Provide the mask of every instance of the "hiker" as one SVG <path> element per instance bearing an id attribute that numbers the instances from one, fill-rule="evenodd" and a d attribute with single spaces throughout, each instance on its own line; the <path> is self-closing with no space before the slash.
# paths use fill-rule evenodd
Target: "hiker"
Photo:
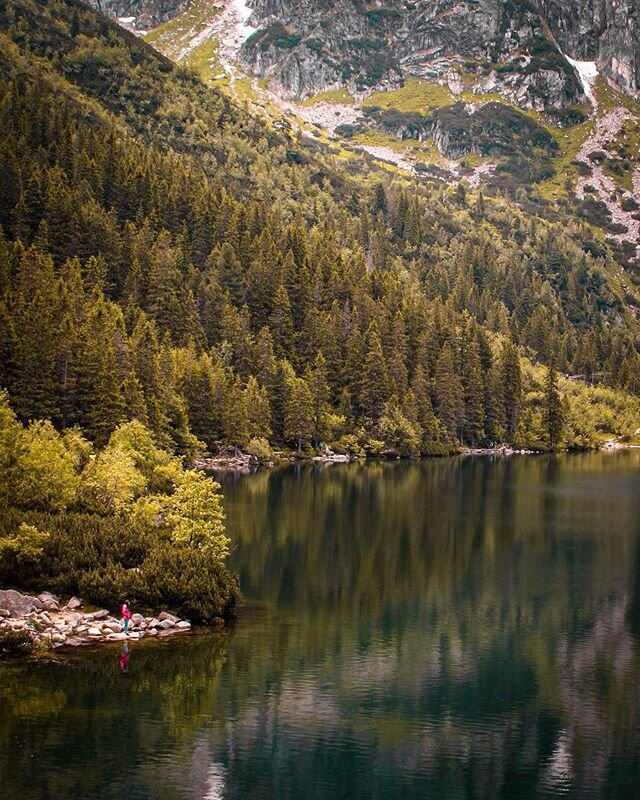
<path id="1" fill-rule="evenodd" d="M 128 634 L 128 630 L 129 620 L 133 617 L 130 608 L 130 602 L 127 598 L 123 604 L 121 608 L 121 612 L 123 627 L 124 632 Z"/>

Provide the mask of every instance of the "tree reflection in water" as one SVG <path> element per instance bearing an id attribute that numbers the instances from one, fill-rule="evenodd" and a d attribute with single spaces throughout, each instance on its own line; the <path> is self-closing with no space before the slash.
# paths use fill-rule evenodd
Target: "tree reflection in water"
<path id="1" fill-rule="evenodd" d="M 634 453 L 560 457 L 440 460 L 417 464 L 379 464 L 281 470 L 223 482 L 230 531 L 247 604 L 234 628 L 184 639 L 133 643 L 126 682 L 113 662 L 118 650 L 73 653 L 63 665 L 12 664 L 0 666 L 0 783 L 10 797 L 173 798 L 527 798 L 555 796 L 616 798 L 640 795 L 639 678 L 640 513 L 637 507 L 640 458 Z"/>

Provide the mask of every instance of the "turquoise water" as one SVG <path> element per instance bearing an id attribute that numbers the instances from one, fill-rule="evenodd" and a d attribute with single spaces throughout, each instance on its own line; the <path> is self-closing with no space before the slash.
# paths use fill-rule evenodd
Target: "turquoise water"
<path id="1" fill-rule="evenodd" d="M 0 668 L 0 799 L 122 798 L 313 800 L 376 798 L 510 798 L 635 798 L 640 790 L 640 451 L 570 456 L 447 459 L 405 463 L 293 468 L 222 480 L 235 566 L 247 601 L 233 627 L 183 638 L 131 643 L 127 660 L 117 646 L 71 652 L 60 664 L 3 664 Z"/>

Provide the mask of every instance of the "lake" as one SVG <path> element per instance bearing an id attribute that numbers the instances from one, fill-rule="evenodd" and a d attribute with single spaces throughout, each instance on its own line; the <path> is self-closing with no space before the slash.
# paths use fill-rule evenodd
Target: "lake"
<path id="1" fill-rule="evenodd" d="M 234 569 L 238 570 L 245 599 L 236 623 L 224 629 L 160 641 L 132 642 L 124 654 L 120 645 L 65 652 L 60 663 L 0 664 L 0 799 L 5 800 L 216 800 L 347 800 L 401 798 L 439 799 L 640 798 L 640 450 L 559 456 L 473 457 L 407 462 L 295 467 L 222 478 Z"/>

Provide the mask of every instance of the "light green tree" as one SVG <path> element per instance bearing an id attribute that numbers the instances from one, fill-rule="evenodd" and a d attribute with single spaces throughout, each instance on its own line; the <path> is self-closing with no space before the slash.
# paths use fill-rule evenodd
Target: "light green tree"
<path id="1" fill-rule="evenodd" d="M 130 509 L 135 499 L 143 493 L 147 485 L 147 481 L 142 473 L 137 469 L 132 455 L 114 446 L 108 446 L 89 462 L 81 475 L 80 496 L 83 503 L 89 510 L 104 514 L 125 512 Z"/>
<path id="2" fill-rule="evenodd" d="M 183 483 L 176 487 L 174 494 L 162 501 L 164 508 L 163 521 L 170 528 L 173 540 L 177 543 L 206 552 L 218 561 L 223 561 L 229 553 L 229 539 L 225 536 L 224 517 L 219 484 L 200 472 L 190 471 L 184 474 Z"/>
<path id="3" fill-rule="evenodd" d="M 68 450 L 63 439 L 49 421 L 35 421 L 23 433 L 24 448 L 18 463 L 19 480 L 17 485 L 15 501 L 19 506 L 58 511 L 64 510 L 75 500 L 80 481 L 76 468 L 76 456 L 72 451 Z"/>
<path id="4" fill-rule="evenodd" d="M 51 534 L 38 530 L 35 526 L 22 522 L 15 535 L 8 537 L 0 537 L 0 560 L 12 560 L 20 568 L 35 566 L 43 554 L 45 545 Z"/>

